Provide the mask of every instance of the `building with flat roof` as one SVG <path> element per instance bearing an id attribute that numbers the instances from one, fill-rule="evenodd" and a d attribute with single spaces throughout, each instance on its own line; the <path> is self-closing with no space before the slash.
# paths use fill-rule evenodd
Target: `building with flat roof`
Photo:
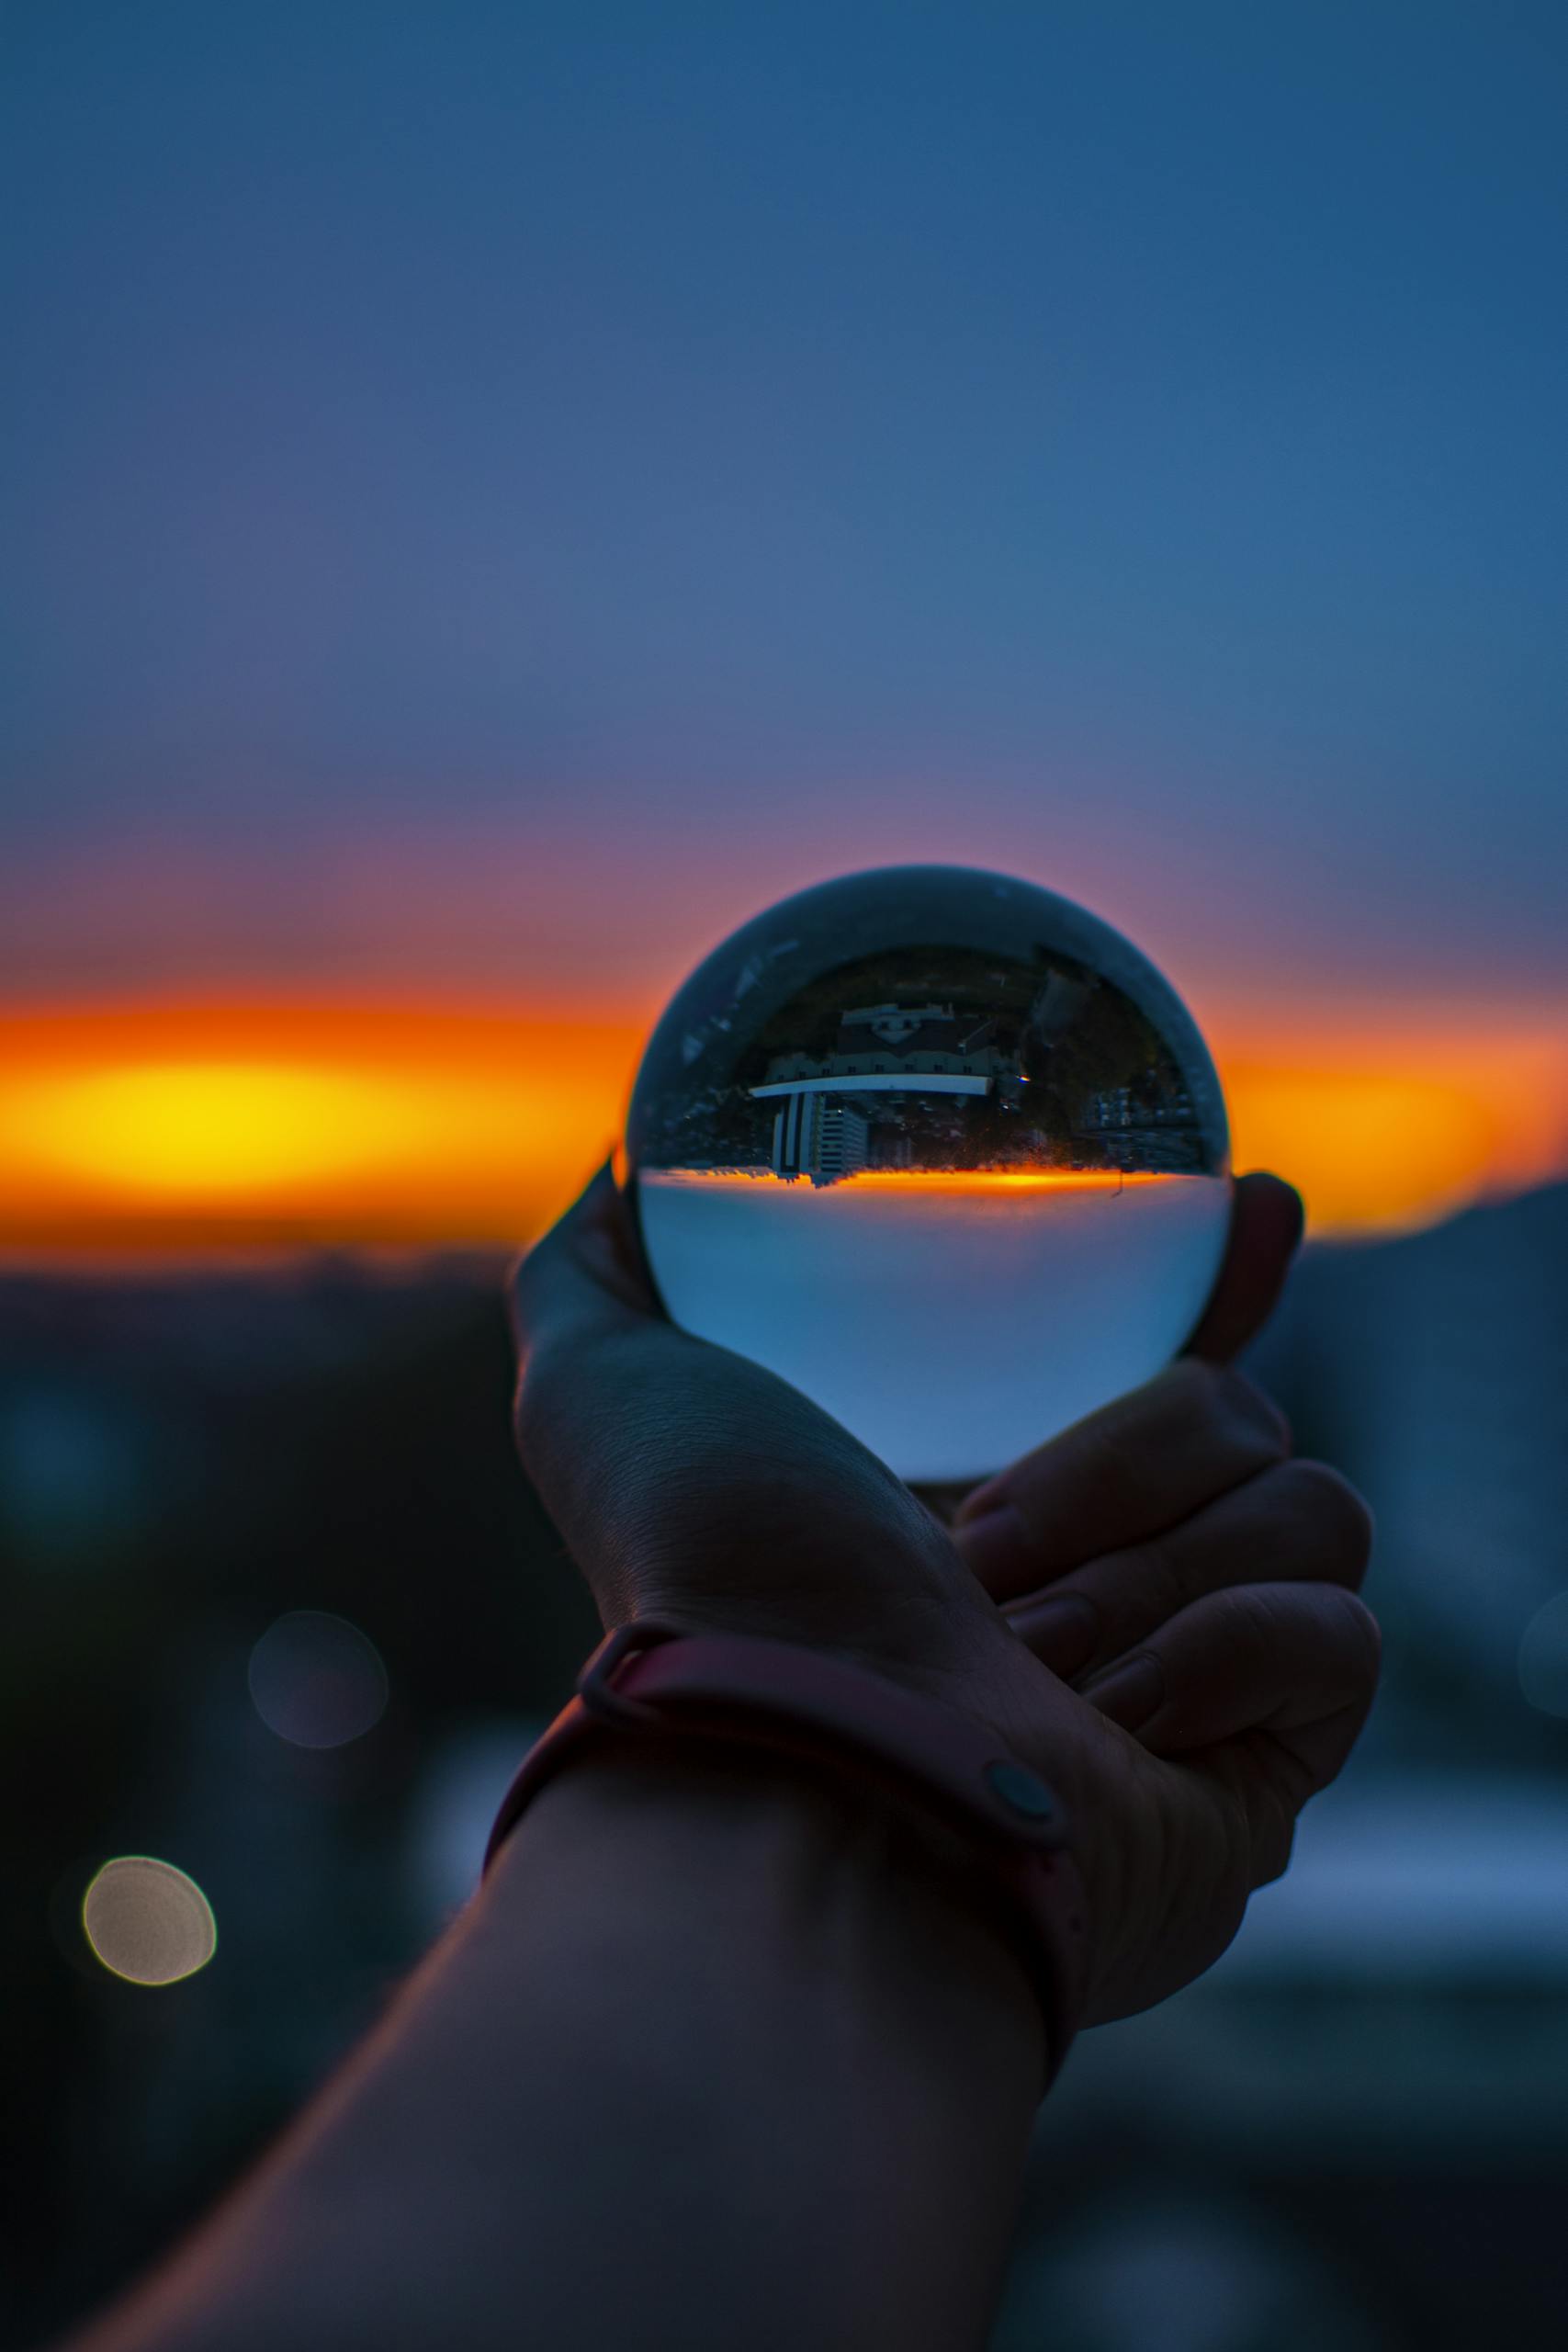
<path id="1" fill-rule="evenodd" d="M 768 1064 L 765 1085 L 752 1090 L 754 1094 L 781 1091 L 787 1084 L 842 1085 L 846 1091 L 893 1091 L 904 1083 L 912 1091 L 985 1093 L 998 1080 L 1017 1080 L 1021 1071 L 1017 1056 L 1000 1051 L 994 1043 L 994 1021 L 958 1015 L 951 1004 L 931 1003 L 906 1007 L 890 1003 L 850 1010 L 841 1015 L 834 1048 L 824 1056 L 797 1051 L 775 1056 Z M 978 1082 L 932 1086 L 931 1080 Z"/>
<path id="2" fill-rule="evenodd" d="M 870 1122 L 852 1103 L 820 1091 L 803 1089 L 785 1093 L 773 1120 L 772 1162 L 774 1172 L 787 1179 L 805 1174 L 816 1182 L 836 1182 L 865 1167 L 869 1155 Z"/>

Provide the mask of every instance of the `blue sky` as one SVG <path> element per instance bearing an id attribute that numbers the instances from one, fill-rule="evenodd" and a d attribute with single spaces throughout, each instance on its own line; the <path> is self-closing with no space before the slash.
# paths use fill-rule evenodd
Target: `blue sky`
<path id="1" fill-rule="evenodd" d="M 1528 997 L 1565 992 L 1565 240 L 1568 16 L 1553 6 L 92 6 L 23 0 L 3 26 L 5 701 L 0 990 L 267 984 L 583 985 L 614 933 L 626 986 L 689 960 L 731 916 L 841 865 L 935 855 L 1013 867 L 1094 902 L 1174 965 L 1223 978 Z"/>

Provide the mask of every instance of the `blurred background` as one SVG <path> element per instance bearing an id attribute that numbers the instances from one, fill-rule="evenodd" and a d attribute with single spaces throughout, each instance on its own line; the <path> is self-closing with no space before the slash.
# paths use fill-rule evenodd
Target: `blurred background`
<path id="1" fill-rule="evenodd" d="M 1084 900 L 1133 935 L 1183 991 L 1220 1058 L 1241 1166 L 1273 1164 L 1303 1185 L 1312 1239 L 1255 1369 L 1375 1506 L 1387 1682 L 1364 1746 L 1212 1977 L 1146 2018 L 1084 2039 L 1042 2123 L 997 2352 L 1261 2352 L 1556 2340 L 1568 2320 L 1559 2222 L 1568 2171 L 1568 857 L 1562 127 L 1568 21 L 1553 5 L 1009 5 L 665 6 L 13 0 L 0 11 L 0 1547 L 6 1870 L 0 1875 L 0 2346 L 37 2345 L 170 2242 L 321 2077 L 470 1889 L 493 1801 L 592 1638 L 592 1619 L 510 1451 L 502 1270 L 611 1144 L 642 1034 L 683 973 L 732 925 L 786 891 L 852 866 L 931 858 L 1013 870 Z M 135 1857 L 174 1866 L 186 1975 L 137 1928 Z"/>

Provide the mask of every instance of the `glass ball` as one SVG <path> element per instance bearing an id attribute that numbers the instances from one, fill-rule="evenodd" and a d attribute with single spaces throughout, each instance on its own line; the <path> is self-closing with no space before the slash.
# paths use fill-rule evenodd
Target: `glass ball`
<path id="1" fill-rule="evenodd" d="M 909 1482 L 979 1479 L 1156 1373 L 1189 1338 L 1211 1293 L 1224 1251 L 1230 1204 L 1227 1121 L 1216 1070 L 1195 1024 L 1168 984 L 1126 939 L 1086 910 L 1030 882 L 965 868 L 908 865 L 844 876 L 788 898 L 733 933 L 689 978 L 654 1030 L 633 1087 L 623 1164 L 651 1279 L 671 1319 L 691 1332 L 759 1362 L 814 1399 Z"/>

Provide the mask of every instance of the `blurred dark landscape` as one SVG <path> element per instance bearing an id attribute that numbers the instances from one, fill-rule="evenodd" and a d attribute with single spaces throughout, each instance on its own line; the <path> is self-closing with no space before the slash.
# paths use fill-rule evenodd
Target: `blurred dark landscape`
<path id="1" fill-rule="evenodd" d="M 395 1265 L 345 1257 L 260 1272 L 0 1279 L 0 1523 L 8 1865 L 5 1873 L 0 2346 L 21 2352 L 110 2291 L 205 2207 L 360 2032 L 473 1883 L 491 1808 L 532 1729 L 560 1702 L 596 1626 L 510 1448 L 510 1354 L 498 1261 L 456 1257 Z M 1293 1419 L 1299 1448 L 1335 1462 L 1366 1491 L 1379 1520 L 1371 1597 L 1386 1627 L 1384 1696 L 1350 1772 L 1308 1817 L 1291 1876 L 1258 1898 L 1239 1942 L 1208 1981 L 1144 2018 L 1084 2038 L 1043 2124 L 998 2352 L 1246 2352 L 1562 2341 L 1568 2318 L 1561 2216 L 1568 2161 L 1568 1187 L 1557 1185 L 1406 1238 L 1312 1250 L 1255 1366 Z M 246 1668 L 268 1626 L 299 1610 L 346 1618 L 380 1653 L 390 1699 L 376 1726 L 336 1748 L 294 1746 L 257 1713 Z M 210 1900 L 220 1937 L 213 1963 L 180 1984 L 145 1988 L 108 1974 L 85 1943 L 79 1906 L 92 1873 L 115 1853 L 158 1855 L 191 1874 Z"/>

